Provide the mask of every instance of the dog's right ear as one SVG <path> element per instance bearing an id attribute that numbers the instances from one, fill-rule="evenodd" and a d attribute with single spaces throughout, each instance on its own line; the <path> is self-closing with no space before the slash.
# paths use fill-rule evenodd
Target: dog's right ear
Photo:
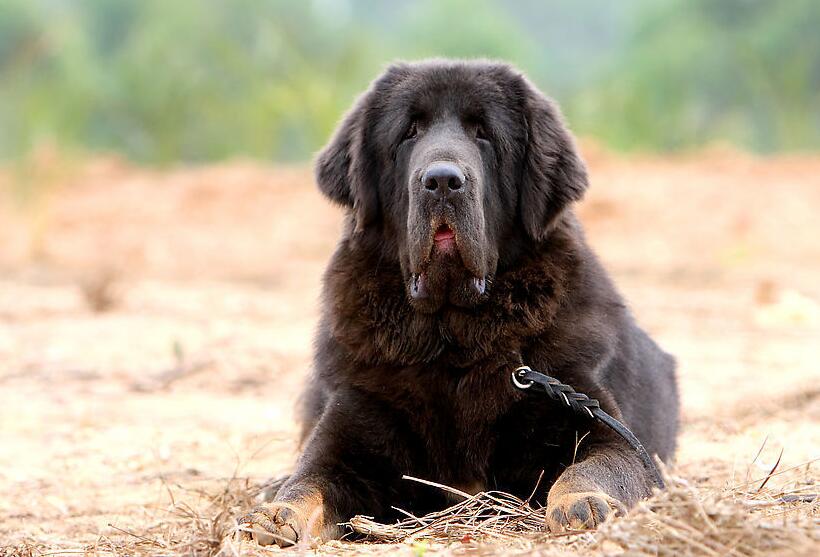
<path id="1" fill-rule="evenodd" d="M 355 212 L 356 231 L 360 231 L 376 219 L 378 212 L 377 169 L 371 162 L 375 157 L 367 157 L 368 143 L 366 124 L 366 115 L 369 110 L 371 93 L 370 91 L 361 96 L 354 106 L 345 116 L 329 142 L 318 154 L 315 164 L 315 175 L 320 191 L 332 201 Z"/>

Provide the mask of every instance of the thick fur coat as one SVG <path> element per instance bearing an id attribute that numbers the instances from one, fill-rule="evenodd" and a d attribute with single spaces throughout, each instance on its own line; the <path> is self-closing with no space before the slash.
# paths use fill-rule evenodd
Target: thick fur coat
<path id="1" fill-rule="evenodd" d="M 363 94 L 316 161 L 319 189 L 348 212 L 347 224 L 324 277 L 323 308 L 315 345 L 315 367 L 301 406 L 303 452 L 293 473 L 272 500 L 241 519 L 259 542 L 286 545 L 305 538 L 330 539 L 343 533 L 338 524 L 359 513 L 389 520 L 395 506 L 418 514 L 439 509 L 450 502 L 442 491 L 402 479 L 405 473 L 473 492 L 495 489 L 526 497 L 537 487 L 535 501 L 547 505 L 547 524 L 552 530 L 592 527 L 650 493 L 653 478 L 627 443 L 601 424 L 576 416 L 544 397 L 515 389 L 510 380 L 512 371 L 522 363 L 549 374 L 600 401 L 603 409 L 629 426 L 650 452 L 667 461 L 673 456 L 678 423 L 678 401 L 674 361 L 640 329 L 586 241 L 571 206 L 587 189 L 587 172 L 557 108 L 512 67 L 492 62 L 433 61 L 392 66 Z"/>

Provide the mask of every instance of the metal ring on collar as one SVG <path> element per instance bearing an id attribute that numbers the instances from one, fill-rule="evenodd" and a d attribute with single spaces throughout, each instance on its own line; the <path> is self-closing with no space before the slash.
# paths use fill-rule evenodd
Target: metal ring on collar
<path id="1" fill-rule="evenodd" d="M 515 370 L 512 374 L 512 380 L 514 385 L 520 389 L 527 389 L 531 387 L 534 383 L 534 381 L 525 379 L 524 381 L 520 380 L 525 376 L 526 372 L 532 371 L 530 367 L 522 365 Z"/>

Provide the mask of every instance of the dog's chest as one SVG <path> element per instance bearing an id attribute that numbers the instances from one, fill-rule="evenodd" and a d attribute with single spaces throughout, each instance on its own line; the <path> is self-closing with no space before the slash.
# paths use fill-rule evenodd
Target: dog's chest
<path id="1" fill-rule="evenodd" d="M 424 448 L 424 454 L 417 455 L 421 471 L 430 474 L 433 479 L 470 490 L 485 483 L 488 469 L 498 442 L 497 421 L 508 412 L 515 399 L 515 394 L 510 383 L 507 365 L 494 358 L 464 369 L 452 369 L 443 364 L 427 366 L 423 374 L 416 376 L 420 388 L 414 389 L 415 399 L 411 404 L 412 410 L 408 413 L 410 424 Z"/>

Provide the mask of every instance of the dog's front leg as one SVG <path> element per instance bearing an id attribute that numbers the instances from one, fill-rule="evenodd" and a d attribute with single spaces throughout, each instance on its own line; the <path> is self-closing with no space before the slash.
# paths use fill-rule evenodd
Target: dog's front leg
<path id="1" fill-rule="evenodd" d="M 297 544 L 309 546 L 339 537 L 343 532 L 340 524 L 359 514 L 377 516 L 384 513 L 401 477 L 395 464 L 396 447 L 401 445 L 389 429 L 390 419 L 369 407 L 366 398 L 354 393 L 338 393 L 328 404 L 308 440 L 294 472 L 282 486 L 272 502 L 262 504 L 241 518 L 240 522 L 255 540 L 262 545 L 276 544 L 282 547 Z"/>
<path id="2" fill-rule="evenodd" d="M 550 489 L 548 496 L 546 518 L 549 529 L 555 533 L 568 529 L 580 529 L 595 528 L 614 513 L 621 513 L 651 493 L 652 479 L 634 449 L 619 440 L 613 440 L 592 445 L 581 455 L 581 459 L 564 470 Z"/>

